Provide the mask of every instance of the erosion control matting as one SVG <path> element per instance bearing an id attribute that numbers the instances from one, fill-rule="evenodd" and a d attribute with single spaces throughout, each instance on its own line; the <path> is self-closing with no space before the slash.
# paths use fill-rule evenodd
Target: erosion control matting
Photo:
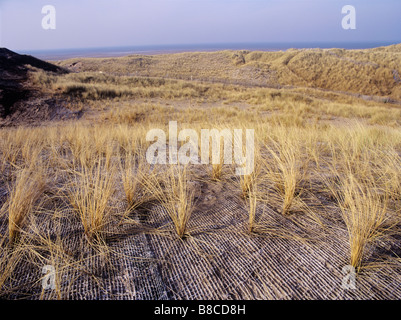
<path id="1" fill-rule="evenodd" d="M 83 229 L 78 220 L 73 218 L 72 212 L 52 216 L 40 214 L 33 217 L 40 229 L 38 233 L 47 234 L 52 243 L 62 243 L 58 255 L 56 248 L 36 250 L 31 259 L 20 259 L 4 287 L 2 297 L 10 299 L 50 299 L 54 298 L 71 299 L 216 299 L 398 299 L 401 295 L 399 267 L 385 263 L 365 270 L 356 276 L 355 287 L 344 287 L 344 279 L 347 275 L 342 271 L 349 261 L 348 235 L 345 226 L 323 221 L 328 227 L 321 227 L 310 222 L 306 230 L 297 222 L 305 222 L 306 216 L 284 217 L 265 204 L 258 207 L 258 221 L 266 226 L 265 232 L 251 235 L 247 231 L 248 221 L 246 205 L 234 196 L 221 202 L 211 194 L 207 197 L 209 205 L 204 205 L 193 213 L 188 228 L 190 236 L 182 240 L 177 238 L 168 215 L 161 205 L 153 205 L 145 215 L 132 211 L 129 224 L 116 224 L 109 226 L 110 232 L 103 247 L 90 246 L 83 236 Z M 56 288 L 43 288 L 43 268 L 45 264 L 54 265 L 56 272 Z M 8 234 L 3 222 L 2 235 Z M 395 243 L 382 245 L 392 247 Z M 38 251 L 42 258 L 37 260 Z"/>

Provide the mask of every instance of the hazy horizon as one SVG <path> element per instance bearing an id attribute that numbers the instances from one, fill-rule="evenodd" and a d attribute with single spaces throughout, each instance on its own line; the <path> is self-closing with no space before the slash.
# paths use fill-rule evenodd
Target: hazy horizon
<path id="1" fill-rule="evenodd" d="M 288 43 L 271 43 L 259 44 L 255 43 L 231 44 L 208 44 L 166 45 L 133 46 L 115 47 L 72 48 L 36 50 L 18 50 L 18 53 L 32 55 L 40 59 L 54 61 L 82 57 L 100 58 L 113 57 L 120 57 L 135 54 L 145 55 L 168 54 L 187 52 L 212 52 L 226 50 L 239 50 L 262 51 L 284 51 L 293 48 L 297 49 L 310 48 L 317 48 L 326 49 L 331 48 L 354 49 L 367 49 L 390 45 L 395 43 L 389 42 L 378 42 L 356 43 L 352 42 L 346 43 L 338 43 L 330 42 L 324 43 L 320 42 L 310 43 L 305 42 L 301 43 L 290 42 Z"/>
<path id="2" fill-rule="evenodd" d="M 222 42 L 208 43 L 204 42 L 200 43 L 163 43 L 143 45 L 129 45 L 107 46 L 77 47 L 50 48 L 48 49 L 22 49 L 23 51 L 40 52 L 52 52 L 50 51 L 58 52 L 76 51 L 80 50 L 83 51 L 101 49 L 130 49 L 134 48 L 143 49 L 154 49 L 156 50 L 162 48 L 168 49 L 193 48 L 203 48 L 212 50 L 219 47 L 239 47 L 244 46 L 245 50 L 247 46 L 252 47 L 274 48 L 276 45 L 278 49 L 284 47 L 290 46 L 292 43 L 295 47 L 309 48 L 308 45 L 313 47 L 318 46 L 327 47 L 331 47 L 331 45 L 344 45 L 350 48 L 353 47 L 375 47 L 378 45 L 388 45 L 401 43 L 401 39 L 400 41 L 355 41 L 341 42 L 337 41 L 333 42 L 327 41 L 300 41 L 266 42 Z"/>
<path id="3" fill-rule="evenodd" d="M 394 0 L 377 1 L 367 0 L 358 0 L 347 2 L 336 0 L 327 1 L 309 0 L 298 1 L 294 0 L 214 0 L 160 0 L 134 1 L 122 0 L 111 1 L 99 0 L 71 0 L 67 2 L 59 0 L 48 1 L 38 0 L 25 1 L 21 0 L 1 0 L 0 5 L 0 46 L 19 51 L 58 50 L 96 48 L 156 46 L 186 46 L 207 44 L 318 43 L 401 43 L 401 21 L 398 17 L 401 10 L 401 2 Z M 56 8 L 56 30 L 44 30 L 40 24 L 44 16 L 41 11 L 43 6 L 51 4 Z M 342 7 L 349 4 L 356 8 L 356 30 L 345 30 L 340 26 L 344 15 L 341 11 Z"/>

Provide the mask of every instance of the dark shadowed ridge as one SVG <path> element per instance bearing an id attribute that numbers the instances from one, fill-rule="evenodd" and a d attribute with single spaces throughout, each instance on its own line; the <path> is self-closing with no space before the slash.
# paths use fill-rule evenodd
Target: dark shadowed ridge
<path id="1" fill-rule="evenodd" d="M 27 81 L 28 79 L 28 72 L 31 67 L 49 72 L 62 73 L 68 72 L 64 69 L 49 63 L 28 55 L 21 55 L 5 48 L 0 48 L 0 118 L 5 118 L 11 115 L 17 111 L 17 105 L 35 95 L 37 90 L 33 89 Z"/>
<path id="2" fill-rule="evenodd" d="M 3 80 L 3 76 L 8 74 L 6 73 L 17 75 L 21 77 L 26 76 L 28 69 L 26 66 L 27 65 L 46 71 L 55 72 L 65 72 L 65 70 L 59 67 L 47 62 L 43 61 L 32 56 L 26 55 L 21 55 L 14 52 L 8 49 L 4 48 L 0 48 L 0 73 Z"/>

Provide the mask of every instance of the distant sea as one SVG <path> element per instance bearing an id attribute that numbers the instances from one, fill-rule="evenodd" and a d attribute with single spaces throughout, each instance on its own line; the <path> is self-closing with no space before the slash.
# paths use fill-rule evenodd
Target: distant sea
<path id="1" fill-rule="evenodd" d="M 49 50 L 19 51 L 18 53 L 31 55 L 43 60 L 54 61 L 80 57 L 91 57 L 95 58 L 110 57 L 117 57 L 137 54 L 142 55 L 148 55 L 174 53 L 187 52 L 208 52 L 224 50 L 240 50 L 263 51 L 284 51 L 293 48 L 299 49 L 312 48 L 319 48 L 323 49 L 332 48 L 357 49 L 366 49 L 395 44 L 398 42 L 358 42 L 354 43 L 348 42 L 298 42 L 290 42 L 286 43 L 246 43 L 224 44 L 204 44 L 182 45 L 163 45 L 141 46 L 113 47 L 68 49 Z"/>

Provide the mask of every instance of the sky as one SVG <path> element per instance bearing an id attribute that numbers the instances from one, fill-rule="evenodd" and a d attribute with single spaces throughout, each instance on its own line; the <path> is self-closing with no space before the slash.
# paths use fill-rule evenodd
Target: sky
<path id="1" fill-rule="evenodd" d="M 401 0 L 344 0 L 181 0 L 20 0 L 0 0 L 0 47 L 6 47 L 12 50 L 41 50 L 75 48 L 188 44 L 296 42 L 401 42 Z M 341 22 L 345 15 L 341 12 L 344 5 L 353 5 L 356 11 L 356 29 L 343 30 Z M 42 26 L 42 20 L 46 14 L 41 14 L 44 5 L 52 5 L 56 10 L 56 28 L 45 30 Z"/>

